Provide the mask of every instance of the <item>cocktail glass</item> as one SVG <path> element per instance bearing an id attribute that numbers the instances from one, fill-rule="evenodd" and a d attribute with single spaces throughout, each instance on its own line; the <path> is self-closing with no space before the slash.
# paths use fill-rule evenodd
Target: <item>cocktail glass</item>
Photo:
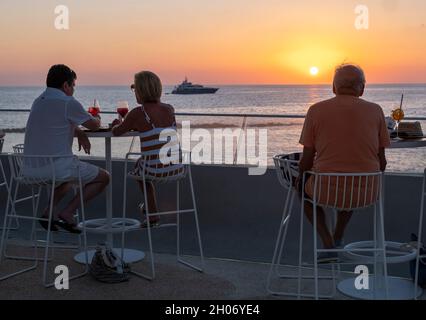
<path id="1" fill-rule="evenodd" d="M 93 104 L 94 105 L 89 107 L 88 112 L 94 117 L 98 117 L 100 113 L 100 106 L 97 100 L 95 99 Z"/>
<path id="2" fill-rule="evenodd" d="M 129 111 L 128 101 L 120 101 L 118 104 L 117 108 L 117 112 L 120 120 L 123 120 Z"/>

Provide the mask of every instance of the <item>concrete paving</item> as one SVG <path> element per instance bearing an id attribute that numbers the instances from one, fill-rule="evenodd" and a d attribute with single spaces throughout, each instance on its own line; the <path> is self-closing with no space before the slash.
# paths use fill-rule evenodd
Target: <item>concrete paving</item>
<path id="1" fill-rule="evenodd" d="M 80 300 L 120 300 L 124 299 L 151 300 L 270 300 L 295 299 L 288 297 L 279 297 L 268 294 L 266 287 L 266 281 L 269 270 L 269 264 L 251 262 L 208 258 L 205 262 L 205 270 L 203 274 L 177 263 L 175 255 L 155 253 L 157 276 L 153 282 L 132 275 L 128 282 L 116 284 L 107 284 L 96 281 L 90 274 L 78 279 L 71 281 L 69 290 L 58 290 L 53 287 L 45 289 L 41 283 L 42 275 L 42 264 L 37 269 L 0 282 L 0 299 L 28 299 L 59 300 L 63 299 Z M 48 272 L 50 281 L 55 280 L 54 267 L 61 264 L 69 266 L 70 275 L 83 271 L 82 266 L 73 261 L 74 250 L 56 249 L 53 262 L 49 263 Z M 32 263 L 7 259 L 0 267 L 0 275 L 28 266 Z M 274 289 L 296 291 L 298 281 L 292 280 L 278 280 L 274 285 Z M 27 247 L 16 246 L 16 242 L 10 247 L 9 254 L 32 256 L 34 250 Z M 333 284 L 331 280 L 321 280 L 320 289 L 328 293 L 333 292 Z M 149 259 L 145 260 L 131 266 L 134 271 L 147 271 Z M 305 281 L 302 288 L 308 292 L 313 292 L 312 282 Z M 295 275 L 297 270 L 293 267 L 283 267 L 282 272 Z M 337 292 L 333 299 L 344 300 L 349 298 Z M 199 262 L 199 257 L 186 257 L 195 263 Z M 322 270 L 321 275 L 330 275 L 329 270 Z M 341 273 L 341 279 L 349 277 L 349 273 Z M 307 269 L 307 275 L 313 272 Z"/>

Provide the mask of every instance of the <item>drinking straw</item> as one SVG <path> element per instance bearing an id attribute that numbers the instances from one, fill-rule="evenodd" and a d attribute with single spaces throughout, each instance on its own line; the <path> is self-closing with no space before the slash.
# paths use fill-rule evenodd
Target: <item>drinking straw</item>
<path id="1" fill-rule="evenodd" d="M 401 111 L 402 109 L 402 107 L 404 98 L 404 94 L 402 94 L 400 108 Z"/>

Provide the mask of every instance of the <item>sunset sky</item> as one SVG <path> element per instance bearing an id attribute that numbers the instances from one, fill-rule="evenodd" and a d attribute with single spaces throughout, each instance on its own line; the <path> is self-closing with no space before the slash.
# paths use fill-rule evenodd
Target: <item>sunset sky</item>
<path id="1" fill-rule="evenodd" d="M 205 84 L 305 84 L 330 83 L 335 65 L 344 62 L 354 62 L 364 67 L 369 83 L 426 83 L 426 0 L 301 0 L 295 1 L 273 0 L 96 0 L 0 0 L 0 85 L 43 85 L 49 65 L 63 62 L 77 71 L 79 85 L 128 85 L 136 71 L 151 70 L 159 74 L 165 84 L 177 84 L 187 75 L 191 80 Z M 60 32 L 54 28 L 55 7 L 61 4 L 68 5 L 70 12 L 70 30 Z M 361 31 L 355 29 L 355 7 L 360 4 L 368 5 L 370 15 L 370 29 Z M 318 74 L 312 75 L 310 70 L 317 67 Z"/>

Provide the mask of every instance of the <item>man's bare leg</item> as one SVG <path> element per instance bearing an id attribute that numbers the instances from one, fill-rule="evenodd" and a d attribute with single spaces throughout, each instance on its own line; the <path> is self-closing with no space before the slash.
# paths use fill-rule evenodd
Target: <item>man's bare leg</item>
<path id="1" fill-rule="evenodd" d="M 55 218 L 55 211 L 56 207 L 58 204 L 71 189 L 72 187 L 72 183 L 66 182 L 68 183 L 64 183 L 57 187 L 56 186 L 54 195 L 53 204 L 53 211 L 52 216 L 54 220 Z M 48 218 L 50 206 L 50 198 L 48 204 L 49 205 L 45 209 L 42 217 L 44 218 Z"/>
<path id="2" fill-rule="evenodd" d="M 92 199 L 104 190 L 110 181 L 110 176 L 108 172 L 102 169 L 100 169 L 97 177 L 92 181 L 84 186 L 83 191 L 83 195 L 84 203 L 86 203 Z M 67 206 L 62 212 L 58 214 L 58 217 L 70 224 L 74 224 L 74 215 L 76 211 L 80 206 L 80 194 L 77 194 L 70 202 Z"/>
<path id="3" fill-rule="evenodd" d="M 325 249 L 329 249 L 334 248 L 334 242 L 331 234 L 327 227 L 324 210 L 320 207 L 317 206 L 317 231 L 323 243 L 323 245 Z M 313 223 L 313 207 L 311 203 L 305 203 L 305 208 L 304 206 L 306 216 L 312 225 Z"/>
<path id="4" fill-rule="evenodd" d="M 352 211 L 346 212 L 348 211 L 342 211 L 337 213 L 337 221 L 335 230 L 333 238 L 334 242 L 343 240 L 342 239 L 346 228 L 348 224 L 351 219 L 353 213 Z"/>

